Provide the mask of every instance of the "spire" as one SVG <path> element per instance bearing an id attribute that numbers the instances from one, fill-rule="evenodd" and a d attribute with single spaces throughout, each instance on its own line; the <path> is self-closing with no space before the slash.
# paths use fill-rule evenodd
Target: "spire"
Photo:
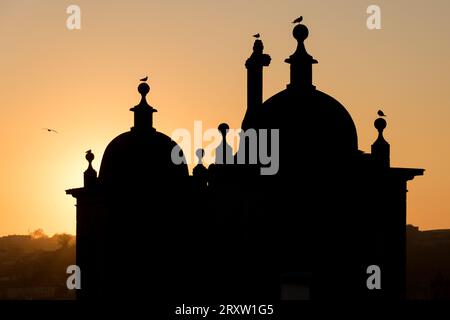
<path id="1" fill-rule="evenodd" d="M 93 169 L 92 165 L 92 161 L 93 161 L 95 157 L 91 150 L 88 150 L 85 157 L 89 164 L 87 169 L 84 173 L 84 187 L 86 188 L 90 188 L 96 185 L 97 179 L 97 172 Z"/>
<path id="2" fill-rule="evenodd" d="M 385 119 L 380 117 L 375 120 L 374 125 L 378 132 L 378 136 L 376 140 L 371 147 L 371 153 L 373 158 L 379 166 L 386 168 L 390 168 L 390 146 L 388 142 L 384 139 L 383 134 L 384 129 L 387 127 L 387 123 Z"/>
<path id="3" fill-rule="evenodd" d="M 293 30 L 293 34 L 294 38 L 298 41 L 297 49 L 285 62 L 290 64 L 290 83 L 287 88 L 306 89 L 306 90 L 316 88 L 312 84 L 312 65 L 318 63 L 312 56 L 307 53 L 304 43 L 304 41 L 308 38 L 309 32 L 308 28 L 305 25 L 301 24 L 302 18 L 300 18 L 293 21 L 296 25 Z"/>
<path id="4" fill-rule="evenodd" d="M 137 130 L 144 131 L 148 130 L 152 131 L 156 129 L 153 128 L 153 113 L 158 111 L 148 104 L 146 100 L 146 97 L 150 90 L 150 86 L 146 82 L 148 77 L 139 80 L 143 82 L 141 82 L 138 87 L 138 91 L 141 95 L 141 100 L 139 104 L 129 110 L 134 112 L 134 125 L 133 130 Z"/>

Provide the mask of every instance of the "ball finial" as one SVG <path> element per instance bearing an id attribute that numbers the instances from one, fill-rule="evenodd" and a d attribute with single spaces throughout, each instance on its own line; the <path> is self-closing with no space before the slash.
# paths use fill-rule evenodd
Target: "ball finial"
<path id="1" fill-rule="evenodd" d="M 293 35 L 296 40 L 300 42 L 302 42 L 306 39 L 308 38 L 309 32 L 308 28 L 304 25 L 302 24 L 298 24 L 294 27 L 293 31 Z"/>
<path id="2" fill-rule="evenodd" d="M 229 128 L 228 124 L 224 123 L 221 123 L 218 127 L 219 132 L 224 136 L 226 135 L 229 129 Z"/>
<path id="3" fill-rule="evenodd" d="M 374 123 L 375 128 L 376 128 L 381 134 L 386 127 L 387 127 L 387 123 L 385 119 L 381 118 L 377 118 Z"/>
<path id="4" fill-rule="evenodd" d="M 139 84 L 138 88 L 138 92 L 144 97 L 148 94 L 150 90 L 150 86 L 147 83 L 143 82 Z"/>
<path id="5" fill-rule="evenodd" d="M 89 163 L 90 165 L 91 163 L 94 159 L 95 157 L 91 150 L 87 150 L 89 151 L 86 151 L 86 155 L 85 157 L 86 159 Z"/>

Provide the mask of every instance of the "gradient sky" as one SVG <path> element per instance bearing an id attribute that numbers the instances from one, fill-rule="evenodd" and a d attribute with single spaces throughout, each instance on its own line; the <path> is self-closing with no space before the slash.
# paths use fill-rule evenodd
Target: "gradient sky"
<path id="1" fill-rule="evenodd" d="M 349 110 L 357 126 L 360 149 L 369 152 L 377 133 L 372 124 L 380 107 L 388 116 L 388 127 L 384 133 L 391 146 L 391 162 L 393 166 L 426 168 L 425 175 L 409 183 L 408 222 L 425 229 L 450 228 L 450 18 L 450 2 L 446 0 L 416 1 L 311 0 L 282 1 L 204 0 L 100 1 L 0 0 L 0 146 L 1 150 L 0 181 L 0 235 L 19 233 L 41 228 L 50 234 L 57 232 L 75 232 L 75 199 L 65 195 L 64 189 L 82 186 L 82 174 L 87 166 L 84 153 L 91 148 L 96 156 L 93 164 L 98 171 L 103 152 L 109 141 L 132 126 L 132 114 L 128 109 L 140 102 L 136 89 L 139 78 L 148 75 L 151 88 L 148 101 L 160 111 L 154 117 L 155 128 L 169 135 L 177 128 L 193 129 L 194 120 L 203 120 L 203 128 L 213 128 L 223 121 L 238 129 L 246 107 L 246 73 L 244 62 L 251 52 L 254 33 L 261 33 L 266 52 L 272 56 L 271 66 L 265 69 L 265 99 L 285 88 L 289 80 L 289 66 L 283 61 L 295 50 L 296 42 L 292 37 L 292 20 L 301 15 L 311 32 L 306 44 L 308 50 L 319 62 L 314 68 L 314 83 L 318 89 L 335 97 Z M 382 30 L 368 30 L 366 26 L 366 8 L 371 4 L 380 5 L 382 12 Z M 82 15 L 81 30 L 70 31 L 66 27 L 66 7 L 71 4 L 80 5 Z M 55 128 L 60 134 L 46 133 L 41 127 Z"/>

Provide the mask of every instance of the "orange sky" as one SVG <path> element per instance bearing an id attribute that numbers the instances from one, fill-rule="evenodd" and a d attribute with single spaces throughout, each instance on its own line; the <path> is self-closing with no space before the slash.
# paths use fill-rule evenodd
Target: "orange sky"
<path id="1" fill-rule="evenodd" d="M 110 140 L 132 126 L 132 114 L 128 109 L 138 103 L 137 80 L 148 74 L 151 91 L 147 101 L 158 109 L 154 122 L 157 129 L 169 135 L 177 128 L 193 129 L 194 120 L 202 120 L 204 128 L 216 127 L 220 122 L 227 122 L 232 127 L 238 128 L 246 108 L 246 74 L 244 63 L 251 52 L 253 33 L 261 33 L 266 50 L 272 57 L 271 67 L 265 69 L 265 99 L 284 88 L 289 80 L 289 66 L 283 62 L 295 49 L 296 43 L 291 34 L 293 19 L 302 14 L 310 32 L 306 48 L 319 62 L 314 68 L 314 82 L 318 89 L 335 97 L 349 110 L 357 126 L 360 149 L 369 152 L 377 133 L 372 124 L 380 107 L 388 114 L 388 127 L 384 134 L 391 145 L 391 162 L 393 166 L 421 167 L 426 169 L 425 175 L 409 183 L 408 222 L 417 225 L 422 229 L 450 228 L 450 62 L 450 2 L 445 0 L 417 1 L 365 1 L 361 0 L 325 1 L 280 1 L 204 0 L 102 1 L 0 0 L 0 147 L 2 151 L 0 171 L 0 235 L 26 232 L 42 227 L 47 233 L 75 232 L 75 199 L 65 195 L 64 189 L 82 186 L 82 174 L 86 167 L 84 152 L 91 148 L 96 156 L 94 166 L 98 170 L 103 151 Z M 382 9 L 382 30 L 369 31 L 366 27 L 366 7 L 375 2 Z M 81 30 L 70 31 L 66 27 L 66 7 L 71 4 L 80 5 L 82 14 Z M 41 127 L 55 128 L 60 134 L 45 133 Z"/>

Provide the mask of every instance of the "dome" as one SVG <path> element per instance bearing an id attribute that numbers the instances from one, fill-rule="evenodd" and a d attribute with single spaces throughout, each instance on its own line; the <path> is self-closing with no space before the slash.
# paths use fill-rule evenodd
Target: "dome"
<path id="1" fill-rule="evenodd" d="M 330 96 L 316 89 L 312 82 L 312 66 L 318 63 L 307 51 L 304 43 L 309 34 L 308 28 L 302 24 L 297 24 L 293 30 L 293 35 L 297 42 L 297 47 L 294 53 L 284 61 L 290 65 L 290 81 L 286 89 L 276 94 L 263 103 L 256 115 L 252 115 L 251 119 L 256 128 L 265 128 L 280 129 L 280 161 L 289 162 L 293 164 L 302 162 L 309 166 L 315 164 L 320 165 L 341 159 L 348 158 L 358 151 L 357 134 L 355 125 L 350 115 L 343 105 Z M 302 21 L 302 17 L 293 22 L 298 23 Z"/>
<path id="2" fill-rule="evenodd" d="M 127 188 L 146 186 L 150 188 L 172 183 L 178 180 L 188 176 L 188 169 L 186 164 L 184 163 L 178 165 L 173 162 L 171 157 L 172 151 L 177 147 L 182 154 L 182 152 L 178 145 L 167 136 L 155 130 L 151 131 L 144 131 L 132 130 L 118 136 L 110 142 L 105 151 L 101 164 L 99 176 L 99 180 L 104 186 L 109 187 L 121 186 Z"/>
<path id="3" fill-rule="evenodd" d="M 188 170 L 184 156 L 180 147 L 167 136 L 153 129 L 153 113 L 158 111 L 147 103 L 146 96 L 150 92 L 150 87 L 147 83 L 143 82 L 138 85 L 138 90 L 141 95 L 141 102 L 130 110 L 134 113 L 134 127 L 128 132 L 121 134 L 110 142 L 104 153 L 100 169 L 99 178 L 100 183 L 106 188 L 117 190 L 132 190 L 165 189 L 185 179 L 188 175 Z M 175 163 L 172 158 L 172 154 L 176 155 L 176 160 L 182 160 L 180 164 Z M 146 77 L 140 81 L 147 81 Z"/>
<path id="4" fill-rule="evenodd" d="M 280 129 L 280 139 L 287 136 L 289 140 L 292 140 L 292 145 L 298 147 L 302 146 L 305 152 L 309 152 L 327 153 L 331 155 L 348 154 L 352 152 L 357 151 L 358 147 L 356 127 L 350 115 L 343 105 L 332 97 L 318 90 L 298 91 L 293 88 L 288 88 L 273 96 L 263 103 L 259 127 L 262 128 L 276 128 Z"/>

